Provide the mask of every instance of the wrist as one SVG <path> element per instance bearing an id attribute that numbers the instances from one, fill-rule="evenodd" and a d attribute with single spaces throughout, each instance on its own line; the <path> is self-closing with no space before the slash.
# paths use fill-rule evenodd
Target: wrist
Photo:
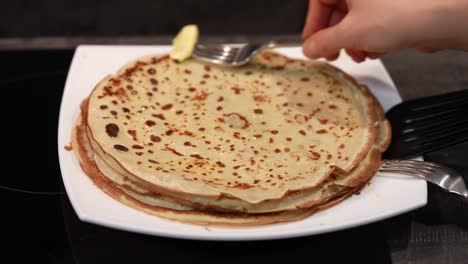
<path id="1" fill-rule="evenodd" d="M 468 50 L 468 26 L 468 17 L 466 14 L 466 10 L 468 10 L 468 0 L 452 0 L 440 1 L 436 0 L 431 2 L 430 5 L 425 8 L 425 12 L 422 16 L 423 20 L 422 27 L 423 27 L 420 31 L 422 35 L 417 46 L 426 48 L 443 49 L 453 49 Z"/>

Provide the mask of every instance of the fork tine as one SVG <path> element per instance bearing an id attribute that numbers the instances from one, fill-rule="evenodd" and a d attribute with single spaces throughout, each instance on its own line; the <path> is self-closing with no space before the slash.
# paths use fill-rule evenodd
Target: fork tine
<path id="1" fill-rule="evenodd" d="M 424 171 L 430 173 L 438 170 L 442 170 L 445 168 L 440 165 L 435 163 L 419 161 L 411 160 L 386 160 L 384 164 L 383 163 L 382 168 L 393 168 L 410 169 L 414 169 Z"/>
<path id="2" fill-rule="evenodd" d="M 444 168 L 440 165 L 436 163 L 424 161 L 414 160 L 386 160 L 384 164 L 384 165 L 393 166 L 402 165 L 411 166 L 416 167 L 414 166 L 421 167 L 428 167 L 440 169 Z"/>
<path id="3" fill-rule="evenodd" d="M 418 176 L 425 177 L 427 178 L 437 172 L 437 170 L 432 171 L 428 171 L 423 169 L 412 168 L 394 167 L 391 167 L 387 168 L 383 168 L 379 171 L 382 172 L 391 172 L 395 173 L 399 172 L 403 172 L 411 174 L 418 174 Z"/>
<path id="4" fill-rule="evenodd" d="M 401 163 L 403 164 L 397 163 L 384 163 L 386 164 L 382 165 L 382 168 L 386 168 L 390 167 L 395 168 L 402 168 L 415 169 L 419 169 L 436 170 L 440 168 L 436 167 L 422 164 L 413 164 Z"/>
<path id="5" fill-rule="evenodd" d="M 427 167 L 419 166 L 420 167 L 404 166 L 399 166 L 395 165 L 387 166 L 383 165 L 385 166 L 382 166 L 382 169 L 387 170 L 404 170 L 421 173 L 428 174 L 428 175 L 438 171 L 439 169 Z"/>

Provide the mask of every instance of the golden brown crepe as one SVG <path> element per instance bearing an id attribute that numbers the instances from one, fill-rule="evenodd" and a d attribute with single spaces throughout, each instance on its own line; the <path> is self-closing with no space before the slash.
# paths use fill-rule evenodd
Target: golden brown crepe
<path id="1" fill-rule="evenodd" d="M 302 219 L 316 211 L 342 200 L 362 187 L 377 171 L 381 162 L 381 154 L 387 147 L 390 137 L 389 125 L 378 102 L 367 89 L 339 70 L 325 63 L 290 59 L 272 52 L 263 52 L 248 65 L 238 68 L 226 68 L 211 66 L 191 60 L 179 64 L 165 56 L 149 56 L 123 67 L 117 75 L 108 77 L 98 84 L 89 97 L 82 105 L 82 119 L 78 124 L 73 141 L 84 170 L 96 184 L 108 194 L 126 204 L 163 217 L 190 223 L 249 225 Z"/>

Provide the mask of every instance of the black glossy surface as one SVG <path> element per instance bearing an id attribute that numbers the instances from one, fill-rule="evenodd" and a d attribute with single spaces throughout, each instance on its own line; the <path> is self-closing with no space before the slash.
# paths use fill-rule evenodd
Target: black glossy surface
<path id="1" fill-rule="evenodd" d="M 17 37 L 60 36 L 122 36 L 174 34 L 184 25 L 192 23 L 200 25 L 203 34 L 285 34 L 300 33 L 304 22 L 307 8 L 307 0 L 243 0 L 229 1 L 207 0 L 200 1 L 192 0 L 173 0 L 169 1 L 139 0 L 128 1 L 124 0 L 101 1 L 89 0 L 72 1 L 54 0 L 42 0 L 38 1 L 3 1 L 0 10 L 0 36 L 12 38 Z"/>
<path id="2" fill-rule="evenodd" d="M 410 248 L 413 242 L 409 239 L 415 222 L 434 226 L 450 223 L 467 230 L 468 215 L 465 204 L 455 198 L 430 187 L 430 203 L 425 208 L 384 221 L 344 231 L 309 237 L 274 241 L 252 242 L 209 242 L 181 240 L 147 236 L 115 230 L 81 222 L 74 212 L 65 194 L 34 194 L 10 190 L 0 187 L 0 236 L 2 240 L 0 263 L 177 263 L 266 263 L 271 262 L 296 263 L 300 261 L 328 263 L 346 262 L 373 263 L 389 263 L 393 253 Z M 0 112 L 4 118 L 1 126 L 3 145 L 7 155 L 2 164 L 5 169 L 0 176 L 0 186 L 36 191 L 63 191 L 57 157 L 57 123 L 60 100 L 66 73 L 74 51 L 42 51 L 38 52 L 0 52 L 0 84 L 3 94 Z M 449 159 L 451 167 L 467 172 L 467 145 L 461 146 L 456 149 L 433 153 L 429 157 L 434 160 Z"/>
<path id="3" fill-rule="evenodd" d="M 419 156 L 426 153 L 468 141 L 468 89 L 464 90 L 430 97 L 428 97 L 406 101 L 392 107 L 386 114 L 387 118 L 392 125 L 392 143 L 383 156 L 386 158 L 409 158 Z"/>

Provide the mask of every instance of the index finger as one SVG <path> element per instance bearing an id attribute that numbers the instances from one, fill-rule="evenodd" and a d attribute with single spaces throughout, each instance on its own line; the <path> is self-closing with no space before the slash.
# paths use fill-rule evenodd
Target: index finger
<path id="1" fill-rule="evenodd" d="M 328 26 L 330 17 L 332 12 L 333 8 L 330 4 L 325 4 L 319 0 L 310 0 L 309 3 L 308 11 L 304 27 L 302 34 L 302 39 L 307 39 L 311 35 L 320 30 Z"/>

